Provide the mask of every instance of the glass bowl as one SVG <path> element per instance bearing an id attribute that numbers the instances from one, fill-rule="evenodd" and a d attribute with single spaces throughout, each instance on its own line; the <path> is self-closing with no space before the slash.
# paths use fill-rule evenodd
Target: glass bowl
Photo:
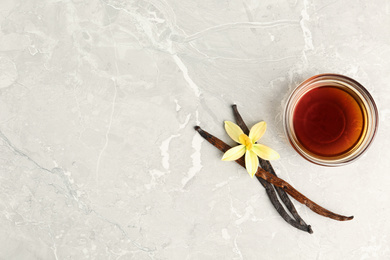
<path id="1" fill-rule="evenodd" d="M 351 162 L 357 159 L 365 152 L 372 142 L 376 133 L 378 126 L 378 112 L 374 100 L 367 90 L 358 82 L 346 76 L 335 74 L 320 74 L 307 79 L 294 89 L 287 102 L 284 113 L 284 125 L 285 133 L 292 146 L 302 157 L 311 162 L 319 165 L 328 166 L 340 166 Z"/>

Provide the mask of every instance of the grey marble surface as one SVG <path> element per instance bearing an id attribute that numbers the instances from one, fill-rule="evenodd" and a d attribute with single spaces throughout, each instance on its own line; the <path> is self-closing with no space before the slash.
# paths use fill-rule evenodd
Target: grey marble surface
<path id="1" fill-rule="evenodd" d="M 386 0 L 369 1 L 265 0 L 218 1 L 214 0 L 100 0 L 1 0 L 0 8 L 0 259 L 390 259 L 390 150 L 390 2 Z M 289 93 L 304 79 L 323 72 L 341 73 L 358 80 L 371 92 L 379 107 L 380 125 L 376 139 L 367 154 L 354 163 L 340 168 L 328 168 L 314 165 L 301 158 L 290 146 L 284 134 L 282 120 L 283 109 Z M 314 235 L 307 234 L 286 224 L 273 208 L 260 184 L 235 163 L 221 161 L 221 153 L 202 139 L 192 128 L 197 124 L 229 143 L 233 144 L 223 129 L 223 120 L 234 120 L 230 107 L 235 102 L 249 126 L 264 119 L 269 126 L 262 142 L 278 151 L 282 157 L 272 164 L 280 176 L 314 201 L 338 213 L 356 216 L 351 222 L 340 222 L 319 216 L 298 203 L 294 202 L 303 219 L 313 227 Z"/>

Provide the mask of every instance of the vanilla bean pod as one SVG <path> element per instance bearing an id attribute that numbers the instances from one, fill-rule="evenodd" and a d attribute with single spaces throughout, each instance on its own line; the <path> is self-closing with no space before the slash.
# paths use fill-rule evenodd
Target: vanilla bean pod
<path id="1" fill-rule="evenodd" d="M 298 222 L 288 214 L 282 205 L 279 201 L 276 193 L 272 185 L 258 176 L 256 177 L 265 189 L 268 196 L 272 204 L 281 217 L 288 223 L 294 227 L 298 229 L 309 233 L 313 233 L 311 226 L 307 226 L 306 224 L 302 224 Z M 223 150 L 227 151 L 231 147 L 214 137 L 210 134 L 204 131 L 198 127 L 194 127 L 200 134 L 203 137 L 212 144 L 222 151 Z"/>
<path id="2" fill-rule="evenodd" d="M 277 197 L 277 195 L 272 185 L 266 181 L 257 176 L 256 177 L 265 189 L 268 196 L 271 202 L 276 210 L 283 219 L 288 223 L 294 227 L 298 229 L 309 233 L 312 234 L 313 232 L 310 225 L 308 227 L 306 224 L 302 224 L 298 222 L 288 214 L 282 205 L 279 201 Z"/>
<path id="3" fill-rule="evenodd" d="M 280 187 L 290 195 L 296 200 L 301 203 L 305 205 L 314 212 L 320 215 L 334 219 L 340 221 L 344 221 L 353 219 L 353 215 L 348 217 L 334 213 L 320 206 L 306 197 L 285 181 L 275 176 L 270 173 L 259 167 L 257 170 L 256 175 L 257 176 L 278 187 Z M 226 152 L 231 147 L 219 139 L 213 136 L 207 132 L 203 130 L 198 126 L 195 126 L 195 130 L 210 143 L 212 144 L 222 152 Z M 245 161 L 243 157 L 235 161 L 242 166 L 245 167 Z"/>
<path id="4" fill-rule="evenodd" d="M 306 227 L 309 233 L 313 233 L 311 226 L 306 224 L 305 222 L 300 216 L 297 211 L 295 207 L 284 190 L 280 187 L 272 186 L 273 185 L 266 183 L 272 187 L 270 188 L 274 187 L 283 203 L 285 204 L 287 209 L 288 209 L 299 224 Z M 236 105 L 232 105 L 233 113 L 235 118 L 238 125 L 243 131 L 245 134 L 249 135 L 250 130 L 249 129 L 242 118 L 238 110 Z M 266 171 L 274 175 L 275 176 L 277 176 L 270 162 L 259 157 L 259 162 L 262 168 Z M 263 184 L 264 180 L 257 176 L 256 176 L 259 181 Z"/>

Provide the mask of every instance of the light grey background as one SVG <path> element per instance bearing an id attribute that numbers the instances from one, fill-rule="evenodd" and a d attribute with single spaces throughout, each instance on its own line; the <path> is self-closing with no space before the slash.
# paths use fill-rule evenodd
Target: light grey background
<path id="1" fill-rule="evenodd" d="M 233 1 L 201 0 L 100 0 L 0 0 L 0 259 L 348 259 L 390 259 L 390 170 L 390 88 L 390 2 L 386 0 L 369 1 L 299 0 L 247 0 Z M 380 125 L 375 142 L 366 154 L 354 164 L 338 168 L 327 168 L 314 165 L 301 158 L 290 146 L 283 132 L 282 113 L 288 94 L 304 79 L 323 72 L 344 74 L 358 80 L 371 92 L 379 107 Z M 311 236 L 286 224 L 273 208 L 260 184 L 235 163 L 220 161 L 222 154 L 199 136 L 192 127 L 197 124 L 229 143 L 233 144 L 223 129 L 223 120 L 233 120 L 231 106 L 235 102 L 249 126 L 264 119 L 269 127 L 261 142 L 279 151 L 281 158 L 273 164 L 279 176 L 321 205 L 341 214 L 354 215 L 355 219 L 348 222 L 339 222 L 319 216 L 298 203 L 294 203 L 302 217 L 314 228 Z"/>

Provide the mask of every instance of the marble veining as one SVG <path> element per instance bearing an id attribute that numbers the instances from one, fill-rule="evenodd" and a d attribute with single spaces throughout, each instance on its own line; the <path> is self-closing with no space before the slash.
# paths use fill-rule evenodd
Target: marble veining
<path id="1" fill-rule="evenodd" d="M 0 259 L 390 259 L 389 186 L 390 78 L 390 2 L 383 0 L 374 1 L 292 0 L 277 1 L 101 0 L 71 0 L 1 0 L 0 8 Z M 379 106 L 380 125 L 375 141 L 366 154 L 353 164 L 336 168 L 320 167 L 305 161 L 290 146 L 283 132 L 283 109 L 289 94 L 300 82 L 313 75 L 327 72 L 344 74 L 357 80 L 369 90 Z M 223 128 L 223 120 L 233 120 L 231 104 L 236 103 L 248 126 L 265 119 L 269 128 L 261 141 L 278 151 L 282 158 L 272 163 L 278 175 L 313 200 L 335 212 L 356 216 L 354 220 L 342 223 L 318 216 L 299 203 L 293 202 L 303 219 L 314 228 L 311 236 L 286 224 L 273 208 L 260 184 L 236 164 L 221 161 L 222 154 L 199 136 L 192 127 L 198 125 L 233 145 Z"/>

